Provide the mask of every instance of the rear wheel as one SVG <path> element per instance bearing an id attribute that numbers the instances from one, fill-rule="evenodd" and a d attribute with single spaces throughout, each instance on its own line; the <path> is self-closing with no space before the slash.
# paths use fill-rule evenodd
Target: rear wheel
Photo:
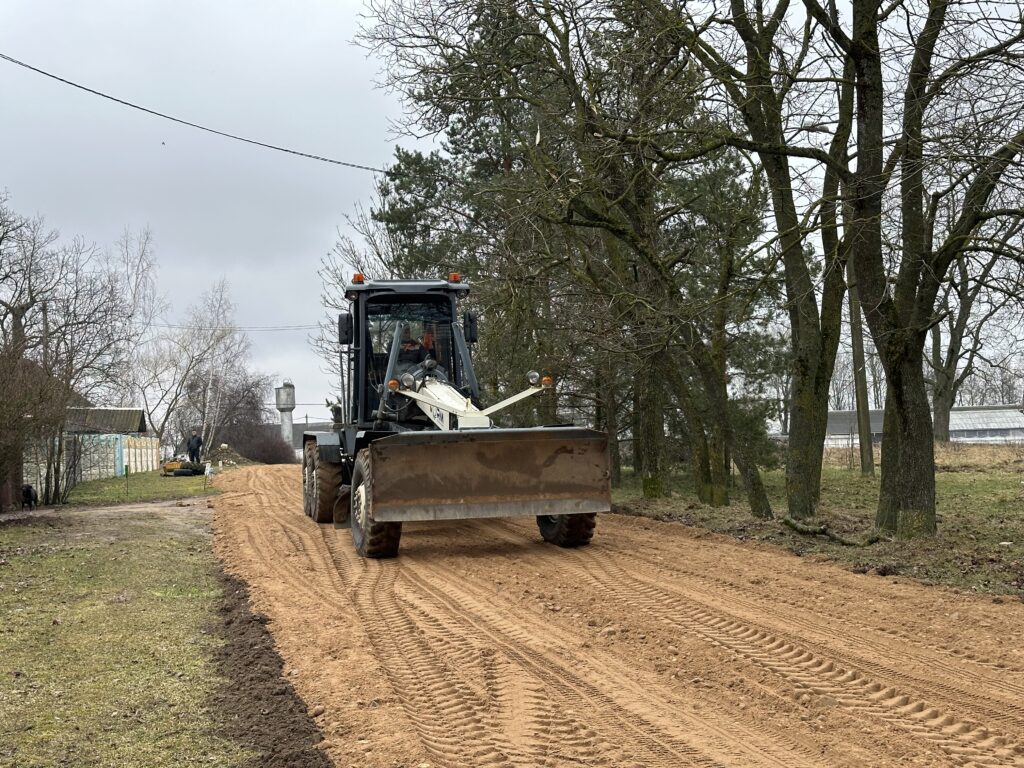
<path id="1" fill-rule="evenodd" d="M 395 557 L 398 553 L 402 526 L 400 522 L 376 522 L 372 521 L 373 497 L 371 459 L 367 448 L 357 454 L 353 470 L 351 488 L 351 530 L 354 548 L 360 556 L 368 558 L 386 558 Z"/>
<path id="2" fill-rule="evenodd" d="M 303 484 L 303 512 L 308 517 L 312 517 L 311 509 L 315 485 L 314 472 L 313 456 L 316 451 L 316 445 L 315 441 L 307 441 L 304 446 L 302 472 Z"/>
<path id="3" fill-rule="evenodd" d="M 568 548 L 583 546 L 590 542 L 596 525 L 596 513 L 586 513 L 584 514 L 558 515 L 538 515 L 536 519 L 542 538 L 547 542 Z"/>
<path id="4" fill-rule="evenodd" d="M 303 471 L 304 512 L 319 524 L 332 522 L 334 505 L 342 480 L 343 465 L 324 462 L 320 459 L 319 451 L 315 441 L 310 441 L 305 444 Z"/>

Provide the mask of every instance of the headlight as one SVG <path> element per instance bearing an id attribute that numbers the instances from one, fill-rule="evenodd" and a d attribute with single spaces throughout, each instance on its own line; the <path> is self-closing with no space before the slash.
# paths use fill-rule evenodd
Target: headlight
<path id="1" fill-rule="evenodd" d="M 535 386 L 539 383 L 541 378 L 539 372 L 530 370 L 527 374 L 528 381 L 531 386 Z"/>
<path id="2" fill-rule="evenodd" d="M 402 387 L 406 389 L 414 389 L 416 381 L 414 375 L 411 373 L 407 372 L 402 375 L 400 379 Z"/>

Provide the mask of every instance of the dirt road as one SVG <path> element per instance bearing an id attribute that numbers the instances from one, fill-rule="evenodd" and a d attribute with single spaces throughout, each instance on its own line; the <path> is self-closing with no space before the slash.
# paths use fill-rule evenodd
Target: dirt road
<path id="1" fill-rule="evenodd" d="M 363 561 L 353 554 L 348 531 L 316 525 L 301 513 L 300 477 L 297 467 L 242 469 L 220 478 L 226 492 L 214 501 L 217 549 L 229 568 L 249 582 L 257 609 L 267 614 L 290 680 L 318 717 L 328 754 L 338 766 L 666 766 L 1024 766 L 1024 604 L 956 594 L 895 579 L 853 574 L 832 566 L 707 535 L 682 526 L 611 515 L 600 517 L 594 543 L 579 551 L 543 545 L 531 520 L 406 525 L 398 561 Z"/>

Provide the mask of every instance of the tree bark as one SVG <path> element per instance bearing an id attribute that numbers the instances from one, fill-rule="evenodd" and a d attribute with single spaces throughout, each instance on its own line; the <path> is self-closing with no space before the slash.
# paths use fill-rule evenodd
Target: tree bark
<path id="1" fill-rule="evenodd" d="M 634 450 L 642 446 L 642 469 L 640 473 L 642 490 L 644 498 L 662 498 L 665 492 L 664 477 L 664 408 L 665 402 L 663 380 L 652 359 L 644 360 L 636 380 L 639 434 L 634 436 Z"/>
<path id="2" fill-rule="evenodd" d="M 933 425 L 934 441 L 945 444 L 950 442 L 950 417 L 955 398 L 955 391 L 950 387 L 944 385 L 940 387 L 937 381 L 932 400 Z M 936 372 L 936 380 L 941 375 Z"/>
<path id="3" fill-rule="evenodd" d="M 848 294 L 852 345 L 853 369 L 855 388 L 861 475 L 866 477 L 874 475 L 874 460 L 867 387 L 865 359 L 863 345 L 863 332 L 861 314 L 855 280 L 848 280 Z M 848 266 L 848 272 L 853 270 Z"/>
<path id="4" fill-rule="evenodd" d="M 931 416 L 922 366 L 922 354 L 907 350 L 898 364 L 893 366 L 892 384 L 889 391 L 892 414 L 891 422 L 883 436 L 886 443 L 882 454 L 894 447 L 889 462 L 883 462 L 883 480 L 879 502 L 878 527 L 904 538 L 935 534 L 936 530 L 934 460 L 934 447 Z M 925 340 L 921 339 L 919 349 L 923 350 Z M 890 477 L 885 477 L 887 469 Z"/>
<path id="5" fill-rule="evenodd" d="M 618 439 L 618 401 L 614 378 L 606 360 L 598 360 L 595 369 L 595 425 L 597 429 L 605 431 L 608 436 L 610 475 L 611 487 L 619 487 L 621 483 L 621 455 Z"/>
<path id="6" fill-rule="evenodd" d="M 631 416 L 632 456 L 632 466 L 635 477 L 641 479 L 644 471 L 646 447 L 641 438 L 641 412 L 642 408 L 641 385 L 638 375 L 634 377 L 632 396 L 633 407 Z"/>
<path id="7" fill-rule="evenodd" d="M 794 384 L 793 405 L 790 416 L 790 428 L 786 462 L 786 489 L 789 515 L 795 519 L 804 519 L 814 516 L 819 501 L 824 440 L 827 428 L 828 380 L 822 381 L 806 374 L 798 375 L 794 374 Z"/>

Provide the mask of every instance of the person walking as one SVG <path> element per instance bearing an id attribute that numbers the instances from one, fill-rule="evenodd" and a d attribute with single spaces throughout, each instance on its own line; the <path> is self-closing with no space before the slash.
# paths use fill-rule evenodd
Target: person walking
<path id="1" fill-rule="evenodd" d="M 188 441 L 187 448 L 190 462 L 198 463 L 200 459 L 200 450 L 203 443 L 202 438 L 198 435 L 196 430 L 192 430 L 192 435 Z"/>

